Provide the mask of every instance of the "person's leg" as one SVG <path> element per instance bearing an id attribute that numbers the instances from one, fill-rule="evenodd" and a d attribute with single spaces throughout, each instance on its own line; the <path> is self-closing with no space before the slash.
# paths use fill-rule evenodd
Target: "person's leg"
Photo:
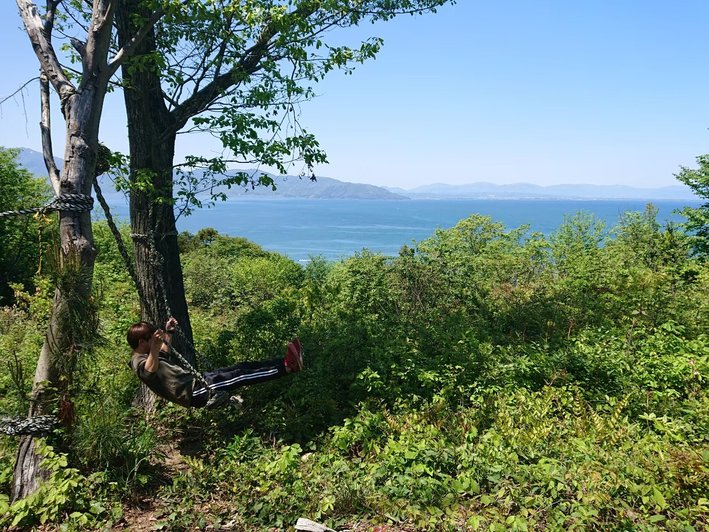
<path id="1" fill-rule="evenodd" d="M 288 343 L 286 354 L 283 361 L 288 373 L 301 371 L 304 367 L 303 358 L 303 352 L 301 344 L 298 338 L 297 338 Z"/>
<path id="2" fill-rule="evenodd" d="M 289 373 L 301 370 L 303 368 L 301 344 L 297 339 L 289 343 L 287 353 L 284 358 L 262 361 L 242 362 L 229 367 L 218 369 L 204 373 L 204 378 L 213 390 L 227 392 L 243 386 L 265 382 L 282 377 Z M 192 406 L 196 407 L 205 406 L 209 396 L 209 390 L 199 384 L 193 392 Z"/>

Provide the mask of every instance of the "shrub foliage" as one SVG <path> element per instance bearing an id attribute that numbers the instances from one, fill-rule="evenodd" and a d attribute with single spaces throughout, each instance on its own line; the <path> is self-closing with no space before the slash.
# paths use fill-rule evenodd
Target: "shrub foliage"
<path id="1" fill-rule="evenodd" d="M 288 379 L 244 389 L 242 409 L 187 412 L 168 405 L 146 423 L 129 409 L 136 382 L 127 369 L 123 330 L 139 314 L 136 296 L 101 223 L 96 230 L 101 282 L 101 341 L 77 398 L 78 420 L 65 455 L 45 448 L 54 471 L 40 495 L 23 503 L 0 503 L 5 526 L 24 526 L 47 519 L 95 529 L 121 519 L 120 499 L 143 492 L 159 493 L 161 527 L 176 530 L 228 524 L 238 529 L 286 528 L 304 515 L 333 526 L 382 525 L 403 530 L 657 529 L 698 530 L 709 526 L 709 336 L 709 268 L 696 251 L 696 235 L 658 224 L 653 207 L 625 215 L 619 225 L 609 230 L 588 214 L 575 215 L 549 238 L 522 228 L 512 230 L 476 214 L 389 258 L 365 251 L 334 264 L 315 257 L 304 267 L 246 241 L 207 230 L 179 236 L 193 324 L 206 367 L 275 356 L 295 334 L 305 344 L 307 370 Z M 13 362 L 0 376 L 4 411 L 23 410 L 50 289 L 31 294 L 26 293 L 0 315 L 0 341 Z M 193 447 L 181 470 L 165 477 L 161 454 L 179 445 Z M 0 449 L 0 484 L 7 493 L 15 444 L 4 440 Z M 91 485 L 92 497 L 80 486 Z"/>

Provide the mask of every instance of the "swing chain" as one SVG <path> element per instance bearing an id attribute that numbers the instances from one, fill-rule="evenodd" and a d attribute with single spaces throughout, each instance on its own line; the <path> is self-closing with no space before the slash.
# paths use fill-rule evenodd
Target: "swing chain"
<path id="1" fill-rule="evenodd" d="M 204 386 L 208 393 L 208 399 L 206 407 L 211 408 L 217 407 L 223 405 L 230 399 L 230 395 L 223 391 L 214 390 L 206 380 L 203 375 L 194 368 L 179 351 L 172 346 L 170 342 L 166 342 L 170 351 L 185 368 Z"/>
<path id="2" fill-rule="evenodd" d="M 144 289 L 138 277 L 132 262 L 129 256 L 121 235 L 114 221 L 107 203 L 96 178 L 93 185 L 98 199 L 104 211 L 108 225 L 116 241 L 121 255 L 138 292 L 141 303 L 145 306 L 147 301 Z M 207 407 L 211 408 L 219 406 L 230 400 L 229 393 L 214 390 L 204 378 L 170 342 L 166 342 L 170 350 L 178 361 L 207 389 L 208 395 Z M 162 272 L 162 259 L 155 247 L 154 231 L 149 230 L 149 234 L 130 233 L 131 238 L 135 240 L 144 240 L 147 244 L 151 259 L 158 270 Z M 158 285 L 163 298 L 164 310 L 168 316 L 172 315 L 162 275 L 158 275 Z M 194 353 L 198 353 L 194 346 L 182 331 L 178 324 L 176 329 L 185 343 Z M 153 205 L 151 205 L 149 213 L 149 220 L 153 220 Z"/>
<path id="3" fill-rule="evenodd" d="M 226 392 L 214 390 L 199 371 L 197 371 L 183 355 L 168 342 L 168 347 L 185 369 L 186 369 L 206 388 L 208 395 L 208 400 L 206 406 L 209 408 L 213 408 L 223 405 L 229 400 L 229 396 Z M 167 294 L 162 274 L 164 263 L 163 258 L 155 247 L 156 241 L 152 228 L 149 235 L 134 235 L 140 237 L 145 237 L 147 241 L 152 262 L 158 271 L 157 278 L 157 283 L 162 296 L 165 314 L 172 317 L 172 313 Z M 182 331 L 178 324 L 176 324 L 176 330 L 187 346 L 195 353 L 197 352 L 194 346 Z M 150 206 L 149 220 L 153 220 L 153 205 Z"/>

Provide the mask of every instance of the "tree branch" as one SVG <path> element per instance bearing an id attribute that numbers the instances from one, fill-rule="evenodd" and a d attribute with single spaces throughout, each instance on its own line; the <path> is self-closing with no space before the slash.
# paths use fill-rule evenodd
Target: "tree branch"
<path id="1" fill-rule="evenodd" d="M 51 133 L 51 123 L 50 104 L 49 83 L 45 74 L 41 74 L 40 79 L 41 113 L 40 125 L 42 144 L 42 148 L 45 165 L 47 169 L 51 184 L 56 195 L 60 196 L 60 175 L 54 160 Z"/>
<path id="2" fill-rule="evenodd" d="M 165 14 L 164 10 L 160 9 L 153 12 L 146 22 L 138 31 L 116 54 L 113 59 L 109 62 L 108 67 L 111 76 L 116 72 L 124 60 L 135 52 L 135 49 L 139 43 Z M 186 5 L 188 0 L 183 0 L 182 5 Z"/>
<path id="3" fill-rule="evenodd" d="M 237 64 L 227 72 L 215 77 L 215 79 L 200 90 L 196 92 L 171 112 L 174 118 L 173 122 L 175 130 L 182 128 L 189 119 L 201 112 L 227 89 L 236 84 L 238 74 L 250 75 L 259 69 L 259 64 L 268 50 L 272 38 L 280 32 L 274 24 L 266 24 L 255 43 L 245 51 Z M 318 10 L 318 2 L 313 2 L 299 8 L 291 13 L 295 17 L 307 18 Z"/>
<path id="4" fill-rule="evenodd" d="M 110 48 L 112 33 L 112 28 L 115 0 L 96 0 L 93 4 L 91 21 L 87 35 L 86 43 L 82 43 L 76 40 L 71 41 L 81 56 L 83 68 L 82 84 L 93 78 L 101 78 L 106 85 L 114 73 L 108 67 L 106 59 Z"/>
<path id="5" fill-rule="evenodd" d="M 48 0 L 47 2 L 45 19 L 44 26 L 44 30 L 47 35 L 51 35 L 53 29 L 54 21 L 56 13 L 56 9 L 62 0 Z"/>
<path id="6" fill-rule="evenodd" d="M 31 83 L 39 79 L 39 77 L 33 77 L 24 83 L 17 89 L 14 92 L 7 96 L 0 99 L 0 105 L 4 104 L 7 101 L 12 98 L 19 93 L 26 87 Z"/>
<path id="7" fill-rule="evenodd" d="M 50 8 L 47 13 L 46 27 L 49 31 L 45 30 L 45 25 L 38 13 L 36 5 L 28 0 L 16 0 L 20 15 L 33 48 L 43 71 L 59 96 L 63 109 L 68 97 L 75 93 L 75 88 L 65 74 L 57 57 L 51 42 L 51 30 L 53 26 L 54 10 L 56 3 L 50 3 Z"/>

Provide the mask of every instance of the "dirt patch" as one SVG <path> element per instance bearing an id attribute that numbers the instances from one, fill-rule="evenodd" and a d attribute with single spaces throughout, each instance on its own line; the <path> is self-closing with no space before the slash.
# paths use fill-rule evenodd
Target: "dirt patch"
<path id="1" fill-rule="evenodd" d="M 111 530 L 126 530 L 138 532 L 154 531 L 160 520 L 162 509 L 157 499 L 144 494 L 144 496 L 126 502 L 123 506 L 123 517 L 121 521 L 113 526 Z M 170 479 L 189 468 L 185 462 L 177 444 L 172 443 L 158 447 L 156 455 L 163 457 L 159 463 L 151 465 L 160 470 L 160 476 L 165 483 L 170 482 Z M 148 489 L 155 493 L 159 490 L 159 485 Z"/>
<path id="2" fill-rule="evenodd" d="M 112 530 L 126 530 L 138 532 L 143 532 L 154 531 L 159 520 L 156 515 L 154 501 L 150 499 L 143 499 L 138 505 L 123 507 L 124 512 L 122 521 L 112 527 Z"/>

